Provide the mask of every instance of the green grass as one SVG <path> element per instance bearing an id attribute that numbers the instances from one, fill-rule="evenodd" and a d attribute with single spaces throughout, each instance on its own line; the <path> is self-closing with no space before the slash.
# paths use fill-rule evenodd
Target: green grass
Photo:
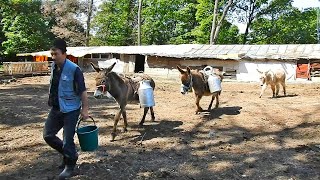
<path id="1" fill-rule="evenodd" d="M 0 65 L 0 71 L 3 71 L 3 65 Z"/>

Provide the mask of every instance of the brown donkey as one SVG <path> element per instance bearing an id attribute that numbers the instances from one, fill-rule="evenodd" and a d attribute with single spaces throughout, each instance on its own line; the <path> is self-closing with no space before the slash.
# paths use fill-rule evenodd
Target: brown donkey
<path id="1" fill-rule="evenodd" d="M 153 89 L 155 88 L 155 84 L 152 78 L 147 75 L 143 74 L 139 75 L 138 78 L 123 77 L 112 71 L 112 70 L 116 63 L 113 64 L 109 67 L 105 69 L 100 68 L 95 65 L 92 62 L 91 65 L 98 73 L 96 77 L 96 86 L 97 88 L 94 94 L 94 97 L 98 98 L 109 92 L 117 102 L 120 106 L 120 110 L 116 115 L 114 119 L 114 123 L 113 130 L 111 134 L 111 141 L 115 141 L 117 125 L 121 115 L 124 120 L 124 127 L 123 129 L 126 133 L 128 124 L 127 123 L 126 109 L 125 108 L 128 102 L 138 102 L 139 98 L 137 92 L 139 85 L 140 80 L 150 80 L 150 84 Z M 143 116 L 139 124 L 141 127 L 145 120 L 146 114 L 150 108 L 152 120 L 153 122 L 155 119 L 153 107 L 145 107 Z"/>
<path id="2" fill-rule="evenodd" d="M 196 105 L 197 107 L 196 114 L 203 111 L 199 104 L 200 101 L 203 96 L 212 96 L 212 98 L 208 108 L 208 111 L 210 111 L 212 106 L 213 100 L 216 99 L 215 109 L 216 108 L 218 108 L 219 104 L 219 96 L 221 93 L 221 91 L 219 91 L 211 93 L 209 89 L 208 83 L 206 82 L 204 73 L 197 70 L 192 70 L 188 67 L 187 66 L 187 70 L 183 70 L 181 67 L 177 66 L 177 69 L 180 71 L 181 75 L 182 88 L 181 93 L 184 94 L 190 90 L 192 88 L 194 92 L 196 99 Z M 214 69 L 214 74 L 218 75 L 220 79 L 221 82 L 223 78 L 223 77 L 222 73 L 217 69 Z"/>

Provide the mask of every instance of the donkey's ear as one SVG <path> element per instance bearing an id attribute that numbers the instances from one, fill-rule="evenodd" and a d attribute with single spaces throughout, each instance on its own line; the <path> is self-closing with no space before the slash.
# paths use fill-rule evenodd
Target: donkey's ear
<path id="1" fill-rule="evenodd" d="M 187 73 L 190 74 L 191 74 L 191 70 L 189 66 L 187 68 Z"/>
<path id="2" fill-rule="evenodd" d="M 182 69 L 178 64 L 177 67 L 177 68 L 180 72 L 182 74 L 186 73 L 186 71 Z"/>
<path id="3" fill-rule="evenodd" d="M 101 70 L 98 66 L 94 65 L 92 62 L 90 63 L 92 67 L 96 72 L 100 72 L 102 69 Z"/>
<path id="4" fill-rule="evenodd" d="M 114 67 L 116 63 L 115 61 L 113 64 L 106 69 L 106 72 L 111 72 Z"/>
<path id="5" fill-rule="evenodd" d="M 256 69 L 258 73 L 259 72 L 260 74 L 264 73 L 258 69 Z"/>

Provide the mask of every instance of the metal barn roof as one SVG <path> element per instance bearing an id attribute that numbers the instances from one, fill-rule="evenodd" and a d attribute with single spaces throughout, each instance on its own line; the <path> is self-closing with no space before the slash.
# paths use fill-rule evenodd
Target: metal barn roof
<path id="1" fill-rule="evenodd" d="M 86 47 L 67 47 L 67 54 L 77 57 L 82 57 L 88 54 L 110 53 L 119 54 L 139 54 L 144 55 L 166 57 L 179 58 L 194 59 L 203 58 L 218 59 L 241 60 L 245 59 L 248 60 L 252 59 L 261 60 L 286 60 L 309 59 L 319 59 L 320 55 L 320 44 L 298 44 L 276 45 L 213 45 L 191 44 L 183 44 L 179 45 L 159 45 L 137 46 L 108 46 Z M 17 54 L 17 56 L 47 56 L 51 58 L 50 51 L 43 51 L 39 52 Z"/>

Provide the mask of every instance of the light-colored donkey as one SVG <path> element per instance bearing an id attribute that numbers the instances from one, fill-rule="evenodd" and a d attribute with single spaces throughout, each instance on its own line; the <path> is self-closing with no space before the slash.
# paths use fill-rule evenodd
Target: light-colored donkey
<path id="1" fill-rule="evenodd" d="M 286 96 L 286 87 L 285 83 L 286 79 L 286 75 L 283 69 L 270 70 L 266 71 L 260 71 L 258 68 L 257 70 L 260 75 L 260 84 L 262 87 L 262 89 L 259 98 L 261 98 L 268 85 L 270 85 L 273 92 L 273 98 L 278 96 L 279 94 L 280 84 L 281 84 L 283 88 L 284 96 Z"/>

